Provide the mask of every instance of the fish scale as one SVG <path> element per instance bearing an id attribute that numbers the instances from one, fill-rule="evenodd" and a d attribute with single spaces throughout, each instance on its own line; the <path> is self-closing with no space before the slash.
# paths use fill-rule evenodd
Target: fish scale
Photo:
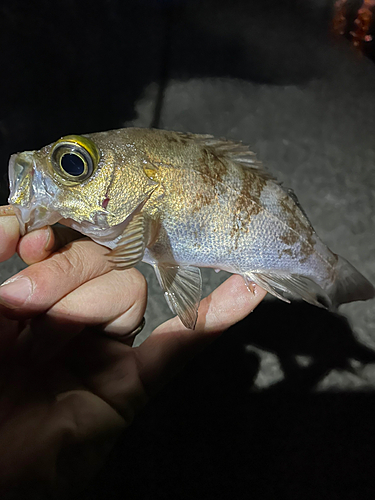
<path id="1" fill-rule="evenodd" d="M 253 282 L 284 301 L 291 295 L 316 305 L 336 308 L 340 303 L 374 298 L 375 288 L 349 263 L 329 250 L 316 234 L 293 192 L 282 187 L 263 167 L 252 152 L 243 144 L 209 136 L 151 129 L 127 128 L 78 136 L 66 136 L 40 150 L 12 155 L 9 166 L 10 190 L 9 202 L 13 207 L 23 231 L 27 232 L 58 221 L 75 229 L 110 249 L 109 258 L 116 269 L 127 269 L 142 260 L 152 265 L 170 307 L 188 329 L 195 327 L 202 288 L 201 267 L 211 267 L 241 274 L 251 292 Z M 74 157 L 74 168 L 70 169 L 70 159 Z"/>

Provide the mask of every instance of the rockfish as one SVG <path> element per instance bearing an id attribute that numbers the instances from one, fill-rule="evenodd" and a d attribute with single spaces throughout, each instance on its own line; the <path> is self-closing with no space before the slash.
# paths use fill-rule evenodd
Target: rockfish
<path id="1" fill-rule="evenodd" d="M 188 329 L 195 328 L 202 287 L 200 267 L 210 267 L 242 275 L 250 291 L 254 283 L 280 299 L 288 301 L 285 295 L 289 294 L 315 305 L 335 308 L 342 303 L 373 298 L 375 291 L 371 283 L 343 258 L 334 253 L 319 239 L 292 191 L 283 187 L 265 170 L 252 152 L 241 143 L 217 139 L 209 135 L 198 135 L 153 129 L 128 128 L 84 135 L 69 135 L 37 151 L 29 151 L 12 155 L 9 166 L 10 188 L 9 203 L 13 206 L 23 233 L 60 221 L 110 249 L 109 256 L 115 269 L 127 269 L 142 261 L 152 265 L 170 307 Z"/>

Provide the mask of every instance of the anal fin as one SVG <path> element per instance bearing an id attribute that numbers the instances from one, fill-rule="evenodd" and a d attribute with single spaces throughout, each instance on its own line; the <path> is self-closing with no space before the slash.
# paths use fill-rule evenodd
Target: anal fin
<path id="1" fill-rule="evenodd" d="M 291 303 L 283 294 L 288 293 L 297 298 L 303 299 L 307 302 L 319 307 L 326 307 L 331 305 L 330 300 L 325 291 L 311 279 L 305 276 L 295 274 L 291 274 L 274 271 L 256 271 L 243 274 L 246 283 L 250 282 L 254 282 L 269 293 L 285 302 Z M 319 299 L 323 299 L 323 304 Z"/>
<path id="2" fill-rule="evenodd" d="M 189 329 L 194 329 L 196 324 L 198 313 L 198 309 L 202 292 L 202 281 L 200 269 L 193 266 L 165 265 L 155 265 L 155 272 L 160 285 L 164 292 L 168 304 L 172 312 L 178 316 L 185 327 Z"/>

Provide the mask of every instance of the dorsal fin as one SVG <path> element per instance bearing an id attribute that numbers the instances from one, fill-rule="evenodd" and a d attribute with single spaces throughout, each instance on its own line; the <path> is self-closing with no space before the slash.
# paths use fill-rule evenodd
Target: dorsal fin
<path id="1" fill-rule="evenodd" d="M 228 159 L 254 171 L 259 176 L 266 180 L 270 180 L 281 187 L 286 194 L 290 197 L 300 210 L 311 226 L 311 223 L 305 211 L 301 205 L 293 189 L 283 186 L 264 166 L 261 161 L 257 160 L 256 154 L 249 149 L 249 146 L 244 144 L 240 141 L 227 140 L 223 138 L 217 139 L 210 135 L 205 135 L 183 134 L 187 138 L 189 137 L 196 140 L 206 147 L 211 148 L 216 152 Z"/>
<path id="2" fill-rule="evenodd" d="M 197 143 L 206 148 L 211 152 L 219 157 L 227 159 L 253 171 L 259 176 L 266 180 L 271 180 L 278 183 L 272 174 L 266 170 L 263 164 L 257 158 L 255 153 L 249 149 L 249 146 L 244 144 L 240 141 L 228 140 L 224 138 L 215 138 L 214 136 L 206 134 L 196 134 L 177 132 L 178 136 L 185 140 L 190 140 Z"/>

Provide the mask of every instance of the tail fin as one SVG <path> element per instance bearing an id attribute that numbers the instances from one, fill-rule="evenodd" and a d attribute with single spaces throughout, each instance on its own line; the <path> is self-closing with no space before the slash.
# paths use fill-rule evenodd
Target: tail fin
<path id="1" fill-rule="evenodd" d="M 367 300 L 375 297 L 375 288 L 366 278 L 345 259 L 342 257 L 338 256 L 338 261 L 336 266 L 337 272 L 337 277 L 334 283 L 326 291 L 330 298 L 334 308 L 338 307 L 340 304 L 354 301 Z"/>

